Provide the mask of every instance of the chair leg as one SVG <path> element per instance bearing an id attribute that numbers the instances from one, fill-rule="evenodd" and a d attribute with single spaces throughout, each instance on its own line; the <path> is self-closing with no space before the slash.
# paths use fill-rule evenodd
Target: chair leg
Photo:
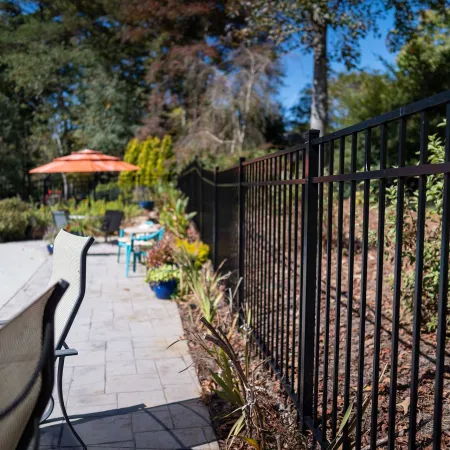
<path id="1" fill-rule="evenodd" d="M 117 260 L 118 264 L 120 261 L 120 255 L 121 249 L 120 245 L 118 245 L 118 249 Z"/>
<path id="2" fill-rule="evenodd" d="M 62 386 L 62 381 L 63 375 L 64 363 L 65 357 L 60 357 L 58 362 L 57 383 L 57 387 L 61 410 L 65 420 L 68 426 L 75 437 L 81 445 L 84 450 L 88 450 L 86 446 L 82 440 L 73 427 L 67 414 L 66 408 L 65 407 Z"/>
<path id="3" fill-rule="evenodd" d="M 33 450 L 39 450 L 40 438 L 39 421 L 37 420 L 35 420 L 35 432 L 34 434 L 32 446 Z"/>
<path id="4" fill-rule="evenodd" d="M 126 251 L 126 277 L 128 277 L 129 269 L 130 265 L 131 253 L 131 246 L 127 246 Z"/>
<path id="5" fill-rule="evenodd" d="M 52 413 L 54 409 L 54 399 L 51 395 L 48 408 L 46 410 L 42 416 L 40 420 L 40 422 L 41 424 L 45 422 Z"/>

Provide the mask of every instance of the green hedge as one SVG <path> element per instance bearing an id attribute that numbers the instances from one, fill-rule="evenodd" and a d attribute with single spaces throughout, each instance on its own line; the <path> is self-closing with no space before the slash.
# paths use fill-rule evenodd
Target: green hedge
<path id="1" fill-rule="evenodd" d="M 7 199 L 0 200 L 0 242 L 28 239 L 35 237 L 42 237 L 46 229 L 52 222 L 50 209 L 45 207 L 37 207 L 20 199 L 19 197 L 15 197 Z"/>

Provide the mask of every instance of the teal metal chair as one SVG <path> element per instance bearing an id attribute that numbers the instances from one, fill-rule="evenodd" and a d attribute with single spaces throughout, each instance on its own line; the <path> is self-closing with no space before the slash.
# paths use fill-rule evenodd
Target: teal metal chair
<path id="1" fill-rule="evenodd" d="M 140 236 L 134 239 L 134 243 L 138 242 L 144 242 L 153 240 L 157 241 L 161 241 L 163 237 L 164 233 L 164 227 L 152 234 L 147 236 Z M 137 250 L 133 248 L 132 253 L 133 251 L 133 272 L 137 271 L 136 270 L 136 262 L 138 259 L 141 263 L 141 260 L 142 256 L 145 255 L 146 251 L 138 250 Z"/>
<path id="2" fill-rule="evenodd" d="M 127 251 L 127 247 L 131 244 L 131 239 L 127 239 L 125 236 L 124 230 L 123 229 L 119 229 L 118 249 L 117 260 L 118 264 L 120 262 L 121 248 L 125 248 L 125 252 Z M 144 222 L 148 225 L 154 225 L 154 222 L 150 220 L 151 221 Z"/>
<path id="3" fill-rule="evenodd" d="M 131 260 L 131 256 L 133 253 L 133 269 L 135 272 L 136 266 L 136 259 L 141 260 L 141 257 L 144 252 L 137 251 L 137 256 L 135 253 L 134 246 L 135 242 L 142 242 L 154 240 L 161 240 L 164 232 L 164 228 L 154 232 L 141 235 L 131 234 L 129 238 L 125 238 L 123 229 L 119 231 L 118 250 L 118 263 L 120 260 L 121 248 L 125 248 L 126 264 L 126 276 L 128 277 Z M 150 221 L 146 223 L 152 226 L 153 222 Z"/>

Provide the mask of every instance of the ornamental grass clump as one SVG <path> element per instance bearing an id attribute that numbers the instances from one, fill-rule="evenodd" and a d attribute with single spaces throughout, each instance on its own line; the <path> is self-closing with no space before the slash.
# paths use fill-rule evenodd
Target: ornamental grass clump
<path id="1" fill-rule="evenodd" d="M 212 391 L 233 407 L 233 413 L 237 418 L 229 433 L 226 446 L 230 448 L 236 439 L 243 441 L 255 449 L 260 450 L 264 448 L 265 444 L 264 432 L 265 428 L 261 397 L 261 393 L 255 386 L 252 378 L 249 374 L 249 358 L 251 329 L 249 319 L 241 329 L 244 342 L 244 352 L 245 356 L 242 362 L 230 341 L 230 337 L 235 330 L 236 321 L 233 321 L 231 330 L 227 333 L 219 326 L 215 327 L 203 317 L 201 321 L 208 333 L 204 336 L 197 333 L 191 333 L 191 337 L 204 351 L 208 357 L 214 361 L 215 369 L 210 369 L 211 376 L 216 386 Z"/>
<path id="2" fill-rule="evenodd" d="M 208 266 L 203 267 L 200 271 L 195 272 L 187 281 L 188 288 L 191 293 L 189 296 L 194 302 L 199 309 L 204 319 L 209 323 L 213 323 L 216 316 L 219 304 L 225 297 L 225 291 L 224 287 L 225 281 L 230 277 L 231 272 L 224 274 L 219 273 L 223 264 L 223 262 L 215 272 Z"/>

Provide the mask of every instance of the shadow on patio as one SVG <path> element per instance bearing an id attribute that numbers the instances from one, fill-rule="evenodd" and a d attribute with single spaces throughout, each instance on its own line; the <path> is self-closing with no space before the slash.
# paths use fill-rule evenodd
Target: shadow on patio
<path id="1" fill-rule="evenodd" d="M 218 449 L 208 415 L 208 410 L 201 405 L 199 399 L 191 399 L 184 401 L 148 408 L 143 404 L 125 408 L 115 409 L 95 413 L 75 415 L 71 416 L 73 425 L 89 449 L 93 448 L 128 449 Z M 41 429 L 41 449 L 82 449 L 64 422 L 59 417 L 48 421 Z"/>

